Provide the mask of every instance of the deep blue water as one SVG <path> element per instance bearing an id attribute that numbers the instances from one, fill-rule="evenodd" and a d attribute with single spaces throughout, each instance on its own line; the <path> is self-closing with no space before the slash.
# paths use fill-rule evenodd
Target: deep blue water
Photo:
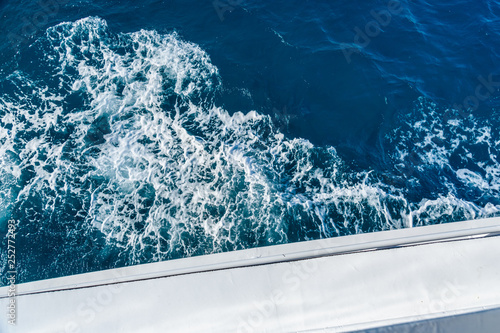
<path id="1" fill-rule="evenodd" d="M 500 5 L 495 1 L 442 1 L 437 4 L 425 1 L 248 1 L 244 0 L 152 1 L 4 1 L 0 5 L 0 230 L 5 235 L 9 218 L 17 222 L 16 250 L 18 281 L 23 282 L 102 269 L 224 251 L 328 237 L 481 218 L 500 215 Z M 0 252 L 3 273 L 7 271 L 7 242 L 4 238 Z"/>

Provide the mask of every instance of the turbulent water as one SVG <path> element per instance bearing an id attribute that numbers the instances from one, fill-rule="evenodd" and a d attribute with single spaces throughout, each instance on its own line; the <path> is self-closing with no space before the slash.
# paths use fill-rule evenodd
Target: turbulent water
<path id="1" fill-rule="evenodd" d="M 394 45 L 381 52 L 375 44 L 384 44 L 390 36 L 383 36 L 366 46 L 344 41 L 345 34 L 334 35 L 349 20 L 322 2 L 308 1 L 304 16 L 289 20 L 298 9 L 261 4 L 233 4 L 230 11 L 212 7 L 210 2 L 193 27 L 179 18 L 172 18 L 172 28 L 154 27 L 158 22 L 125 24 L 126 8 L 98 8 L 102 13 L 110 10 L 110 20 L 100 15 L 65 14 L 74 20 L 64 20 L 62 8 L 47 17 L 58 22 L 37 28 L 35 35 L 18 45 L 4 45 L 2 55 L 15 54 L 0 71 L 0 224 L 4 233 L 8 219 L 17 220 L 17 268 L 20 282 L 120 266 L 276 244 L 495 216 L 500 215 L 500 127 L 495 95 L 498 87 L 494 71 L 477 73 L 481 77 L 449 83 L 447 92 L 432 88 L 432 69 L 422 78 L 410 78 L 412 69 L 394 67 L 400 55 L 390 56 L 391 48 L 399 48 L 404 55 L 410 51 Z M 255 25 L 269 39 L 257 42 L 273 46 L 264 52 L 256 47 L 250 57 L 226 40 L 219 44 L 200 26 L 206 14 L 219 25 L 227 24 L 239 29 L 238 20 Z M 394 13 L 393 23 L 406 27 L 409 19 L 422 38 L 432 40 L 429 53 L 439 40 L 433 29 L 447 20 L 428 21 L 433 13 L 416 15 L 416 6 L 404 2 L 399 24 Z M 307 37 L 309 18 L 318 16 L 325 36 L 319 43 L 313 30 Z M 1 252 L 3 272 L 7 270 L 6 240 Z M 162 2 L 163 6 L 179 13 L 181 4 Z M 7 14 L 19 7 L 6 5 L 2 10 Z M 250 34 L 239 43 L 255 44 Z M 474 86 L 489 81 L 480 90 L 479 98 Z M 403 58 L 418 67 L 418 53 L 414 60 Z M 499 26 L 493 23 L 484 23 L 484 29 Z M 82 4 L 67 5 L 73 12 Z M 353 75 L 369 71 L 362 79 Z M 321 71 L 336 74 L 328 79 Z M 481 99 L 480 108 L 470 104 Z M 371 14 L 358 7 L 356 13 Z M 491 50 L 487 56 L 498 62 Z M 489 29 L 498 38 L 499 30 Z"/>

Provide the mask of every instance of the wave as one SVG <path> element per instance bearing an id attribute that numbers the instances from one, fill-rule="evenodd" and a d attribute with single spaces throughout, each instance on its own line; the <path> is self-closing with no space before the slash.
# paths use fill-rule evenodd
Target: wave
<path id="1" fill-rule="evenodd" d="M 415 104 L 413 113 L 400 117 L 401 125 L 386 137 L 388 145 L 392 147 L 391 157 L 394 164 L 393 174 L 397 175 L 397 183 L 406 182 L 405 197 L 425 197 L 415 206 L 413 214 L 418 217 L 418 225 L 434 224 L 436 219 L 442 223 L 497 215 L 500 210 L 500 189 L 499 185 L 500 153 L 499 129 L 488 119 L 482 119 L 472 114 L 465 118 L 457 110 L 441 109 L 435 104 L 424 98 L 420 98 Z"/>
<path id="2" fill-rule="evenodd" d="M 29 62 L 32 69 L 18 70 L 1 81 L 0 110 L 0 220 L 17 213 L 24 224 L 58 229 L 59 233 L 71 234 L 80 229 L 79 235 L 98 230 L 112 247 L 119 248 L 127 263 L 146 262 L 268 245 L 490 216 L 499 213 L 500 169 L 497 154 L 500 142 L 492 126 L 464 125 L 465 120 L 440 121 L 438 113 L 420 101 L 416 108 L 420 120 L 410 119 L 386 138 L 386 142 L 395 147 L 390 156 L 395 166 L 388 178 L 375 171 L 353 172 L 333 148 L 315 146 L 305 139 L 285 137 L 267 116 L 253 112 L 232 114 L 214 104 L 216 94 L 223 86 L 221 77 L 207 54 L 197 45 L 184 41 L 177 33 L 165 34 L 144 30 L 132 33 L 114 34 L 103 19 L 90 17 L 71 23 L 63 23 L 48 29 L 45 35 L 35 42 L 20 61 L 20 69 Z M 437 169 L 437 182 L 444 185 L 425 197 L 412 191 L 408 184 L 421 184 L 432 168 Z M 490 157 L 474 156 L 470 144 L 490 152 Z M 412 146 L 419 163 L 409 153 Z"/>

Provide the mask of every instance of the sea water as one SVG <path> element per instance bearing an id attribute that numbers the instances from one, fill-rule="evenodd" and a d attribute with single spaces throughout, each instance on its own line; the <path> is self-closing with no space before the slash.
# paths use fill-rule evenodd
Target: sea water
<path id="1" fill-rule="evenodd" d="M 2 1 L 0 7 L 0 229 L 5 235 L 8 220 L 16 220 L 16 263 L 18 283 L 109 268 L 263 246 L 496 216 L 500 215 L 500 113 L 498 109 L 500 91 L 500 5 L 493 1 L 447 1 L 437 4 L 425 1 L 209 1 L 143 1 L 139 2 L 42 0 L 36 1 Z M 8 271 L 6 238 L 0 251 L 2 272 Z"/>

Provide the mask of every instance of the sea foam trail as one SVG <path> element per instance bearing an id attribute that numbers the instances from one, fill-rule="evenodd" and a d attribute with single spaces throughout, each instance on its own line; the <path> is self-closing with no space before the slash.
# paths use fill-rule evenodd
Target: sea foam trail
<path id="1" fill-rule="evenodd" d="M 48 29 L 45 35 L 31 46 L 25 58 L 36 62 L 36 69 L 30 72 L 18 70 L 1 82 L 0 117 L 1 218 L 16 214 L 27 234 L 37 229 L 54 230 L 63 243 L 49 257 L 62 257 L 68 248 L 81 246 L 82 239 L 97 230 L 106 238 L 108 246 L 120 249 L 121 260 L 130 264 L 253 247 L 448 221 L 451 215 L 456 220 L 497 214 L 500 204 L 489 200 L 467 201 L 452 189 L 438 196 L 411 202 L 405 186 L 383 183 L 374 172 L 355 173 L 340 159 L 333 147 L 316 147 L 306 140 L 285 138 L 275 127 L 269 117 L 253 112 L 231 114 L 212 103 L 222 82 L 217 69 L 199 46 L 184 41 L 175 33 L 164 35 L 145 30 L 124 34 L 112 34 L 104 20 L 91 17 L 71 23 L 63 23 Z M 483 192 L 498 195 L 499 166 L 496 160 L 483 168 L 486 174 L 464 168 L 454 169 L 460 182 L 477 184 Z M 432 155 L 419 154 L 430 163 L 442 167 L 450 157 L 438 146 L 432 146 Z M 393 158 L 405 164 L 404 139 Z M 409 136 L 402 130 L 388 141 Z"/>
<path id="2" fill-rule="evenodd" d="M 387 136 L 388 146 L 393 147 L 391 156 L 395 167 L 393 173 L 402 177 L 407 184 L 405 197 L 422 197 L 422 193 L 426 194 L 417 205 L 413 205 L 415 210 L 412 214 L 418 218 L 416 225 L 423 225 L 469 219 L 498 214 L 500 206 L 500 129 L 492 125 L 490 120 L 477 118 L 472 114 L 464 118 L 455 110 L 442 110 L 435 104 L 421 97 L 415 104 L 414 112 L 401 117 L 402 125 Z"/>

